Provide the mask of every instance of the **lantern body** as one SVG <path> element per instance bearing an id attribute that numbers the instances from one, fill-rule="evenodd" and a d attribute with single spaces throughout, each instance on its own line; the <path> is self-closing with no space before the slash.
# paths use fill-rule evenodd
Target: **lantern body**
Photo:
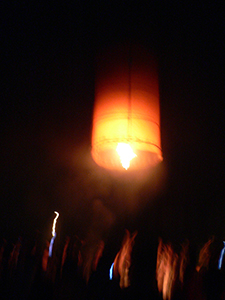
<path id="1" fill-rule="evenodd" d="M 132 46 L 132 48 L 124 46 L 107 52 L 98 58 L 96 69 L 95 100 L 93 115 L 92 142 L 92 156 L 94 160 L 99 166 L 109 169 L 123 170 L 120 159 L 116 151 L 117 143 L 126 143 L 130 145 L 137 156 L 130 163 L 130 169 L 139 169 L 148 168 L 156 165 L 162 161 L 160 130 L 159 90 L 158 83 L 157 64 L 153 56 L 139 46 Z"/>

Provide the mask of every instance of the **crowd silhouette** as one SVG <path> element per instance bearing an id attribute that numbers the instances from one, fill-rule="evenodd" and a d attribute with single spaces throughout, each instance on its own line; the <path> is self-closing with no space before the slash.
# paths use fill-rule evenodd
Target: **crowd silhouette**
<path id="1" fill-rule="evenodd" d="M 124 236 L 116 253 L 107 252 L 106 242 L 102 240 L 85 241 L 76 236 L 65 238 L 62 245 L 54 244 L 52 256 L 49 256 L 49 241 L 43 241 L 39 232 L 33 241 L 25 241 L 20 235 L 14 244 L 2 238 L 0 249 L 0 299 L 54 299 L 58 300 L 65 299 L 122 299 L 135 299 L 140 300 L 144 299 L 179 300 L 212 300 L 225 300 L 225 263 L 223 263 L 223 253 L 224 246 L 223 241 L 219 241 L 214 237 L 210 238 L 200 249 L 193 247 L 187 239 L 181 244 L 172 243 L 159 238 L 156 250 L 147 255 L 143 245 L 139 246 L 138 233 L 125 230 Z M 154 265 L 153 276 L 146 273 L 149 258 L 153 267 Z"/>

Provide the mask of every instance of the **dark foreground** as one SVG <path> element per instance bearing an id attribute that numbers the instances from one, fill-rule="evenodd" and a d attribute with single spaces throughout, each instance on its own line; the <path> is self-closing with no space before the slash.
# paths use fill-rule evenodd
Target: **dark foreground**
<path id="1" fill-rule="evenodd" d="M 115 299 L 121 300 L 125 299 L 136 300 L 148 299 L 189 300 L 200 299 L 225 300 L 225 277 L 224 266 L 218 270 L 218 259 L 224 244 L 213 239 L 207 242 L 200 251 L 186 243 L 185 247 L 159 241 L 154 246 L 137 237 L 135 243 L 132 247 L 121 254 L 119 264 L 122 269 L 118 269 L 119 275 L 109 279 L 109 269 L 115 257 L 111 247 L 104 246 L 104 250 L 100 253 L 96 247 L 89 246 L 81 241 L 77 237 L 67 240 L 61 247 L 56 244 L 51 258 L 48 254 L 48 243 L 40 243 L 36 240 L 30 243 L 23 241 L 20 237 L 14 245 L 3 239 L 1 244 L 0 253 L 0 299 L 46 299 L 50 300 L 73 299 L 100 300 Z M 129 286 L 121 288 L 121 278 L 126 273 L 129 268 Z M 124 243 L 118 251 L 124 250 Z"/>

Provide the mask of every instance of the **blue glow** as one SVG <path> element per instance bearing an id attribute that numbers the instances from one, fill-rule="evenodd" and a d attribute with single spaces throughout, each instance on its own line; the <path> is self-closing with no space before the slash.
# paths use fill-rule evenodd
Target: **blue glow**
<path id="1" fill-rule="evenodd" d="M 224 247 L 221 251 L 219 260 L 218 265 L 218 269 L 221 269 L 223 260 L 223 258 L 225 251 L 225 243 L 223 240 L 224 246 Z"/>
<path id="2" fill-rule="evenodd" d="M 113 278 L 113 272 L 114 262 L 113 262 L 110 268 L 109 275 L 109 279 L 112 280 Z"/>
<path id="3" fill-rule="evenodd" d="M 52 251 L 54 240 L 56 236 L 56 233 L 51 239 L 49 247 L 49 257 L 53 256 L 52 255 Z"/>

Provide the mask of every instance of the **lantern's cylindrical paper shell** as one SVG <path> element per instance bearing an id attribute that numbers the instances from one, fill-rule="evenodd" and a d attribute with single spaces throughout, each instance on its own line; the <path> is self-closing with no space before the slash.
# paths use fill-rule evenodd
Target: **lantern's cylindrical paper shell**
<path id="1" fill-rule="evenodd" d="M 158 81 L 157 64 L 153 56 L 140 47 L 134 46 L 130 47 L 125 46 L 110 51 L 100 57 L 97 63 L 95 91 L 95 100 L 93 116 L 92 141 L 92 156 L 94 160 L 98 165 L 108 169 L 115 169 L 122 170 L 120 159 L 116 151 L 117 143 L 129 143 L 137 157 L 131 161 L 130 169 L 137 169 L 148 168 L 157 165 L 162 159 L 160 128 L 159 91 Z"/>

